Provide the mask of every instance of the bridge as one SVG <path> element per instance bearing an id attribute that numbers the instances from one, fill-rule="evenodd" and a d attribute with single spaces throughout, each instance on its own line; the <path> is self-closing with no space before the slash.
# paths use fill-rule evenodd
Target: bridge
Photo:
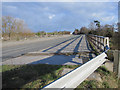
<path id="1" fill-rule="evenodd" d="M 61 89 L 70 88 L 75 88 L 81 83 L 90 75 L 100 66 L 106 61 L 107 54 L 106 56 L 107 49 L 108 51 L 109 49 L 109 39 L 110 38 L 101 36 L 94 35 L 90 35 L 86 36 L 82 36 L 81 38 L 84 38 L 82 43 L 85 43 L 81 45 L 80 44 L 78 48 L 79 48 L 78 50 L 79 54 L 82 50 L 85 54 L 85 52 L 89 52 L 93 49 L 89 48 L 88 50 L 88 41 L 90 45 L 91 43 L 92 47 L 94 47 L 99 53 L 99 55 L 91 59 L 84 64 L 77 68 L 67 74 L 63 76 L 57 80 L 44 87 L 43 90 L 49 88 L 63 88 Z M 81 41 L 81 39 L 78 40 Z M 86 46 L 87 48 L 87 49 L 85 48 Z M 64 50 L 63 52 L 65 52 Z M 78 43 L 79 45 L 79 42 Z M 75 52 L 75 49 L 74 50 Z"/>
<path id="2" fill-rule="evenodd" d="M 53 88 L 63 88 L 61 89 L 68 88 L 75 88 L 82 82 L 91 74 L 100 66 L 106 61 L 107 54 L 106 56 L 107 49 L 108 51 L 109 49 L 109 39 L 110 38 L 101 36 L 93 35 L 76 35 L 69 38 L 68 38 L 63 41 L 51 46 L 44 49 L 32 52 L 28 52 L 19 57 L 11 58 L 8 60 L 3 61 L 2 64 L 7 65 L 5 64 L 10 65 L 29 64 L 43 64 L 60 65 L 79 65 L 81 66 L 77 68 L 70 72 L 58 79 L 46 86 L 42 89 Z M 98 54 L 95 53 L 100 53 Z"/>

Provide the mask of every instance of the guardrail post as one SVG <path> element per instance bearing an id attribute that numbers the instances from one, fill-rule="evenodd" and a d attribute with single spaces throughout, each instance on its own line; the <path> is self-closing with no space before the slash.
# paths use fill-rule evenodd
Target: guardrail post
<path id="1" fill-rule="evenodd" d="M 106 44 L 109 48 L 109 38 L 107 37 L 105 37 L 107 41 L 105 42 L 107 42 Z"/>
<path id="2" fill-rule="evenodd" d="M 114 52 L 114 61 L 113 70 L 118 76 L 119 79 L 120 77 L 120 51 L 116 50 Z"/>
<path id="3" fill-rule="evenodd" d="M 105 46 L 109 47 L 109 38 L 108 37 L 104 37 L 104 47 L 107 47 Z M 105 49 L 104 50 L 105 52 Z"/>
<path id="4" fill-rule="evenodd" d="M 106 40 L 104 41 L 105 47 L 107 45 L 109 48 L 109 38 L 107 37 L 103 38 Z"/>

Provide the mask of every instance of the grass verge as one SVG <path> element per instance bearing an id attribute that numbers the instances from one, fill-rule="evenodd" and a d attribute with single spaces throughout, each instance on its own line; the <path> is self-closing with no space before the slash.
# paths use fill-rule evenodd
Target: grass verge
<path id="1" fill-rule="evenodd" d="M 112 61 L 113 63 L 114 59 L 113 50 L 108 50 L 107 52 L 108 60 Z"/>
<path id="2" fill-rule="evenodd" d="M 36 65 L 3 65 L 2 68 L 2 84 L 3 82 L 2 87 L 5 88 L 41 88 L 53 81 L 61 77 L 61 74 L 60 73 L 62 72 L 63 68 L 69 68 L 74 69 L 78 67 L 80 65 L 71 65 L 73 66 L 67 65 L 64 66 L 60 65 L 52 65 L 42 64 L 38 64 Z"/>
<path id="3" fill-rule="evenodd" d="M 76 89 L 77 90 L 80 88 L 88 89 L 95 88 L 118 88 L 118 84 L 119 86 L 118 81 L 118 80 L 114 73 L 111 72 L 107 70 L 107 68 L 103 66 L 102 66 L 98 68 L 95 72 L 99 74 L 100 74 L 100 78 L 103 80 L 101 82 L 96 79 L 90 80 L 87 79 L 80 84 Z"/>

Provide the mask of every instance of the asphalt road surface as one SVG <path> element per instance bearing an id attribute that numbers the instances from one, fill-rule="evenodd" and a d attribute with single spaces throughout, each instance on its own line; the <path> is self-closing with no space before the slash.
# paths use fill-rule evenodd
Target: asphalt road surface
<path id="1" fill-rule="evenodd" d="M 51 46 L 55 46 L 66 42 L 67 41 L 74 39 L 81 36 L 78 35 L 72 35 L 68 37 L 58 38 L 50 40 L 40 41 L 32 43 L 26 44 L 18 45 L 7 47 L 3 47 L 2 50 L 2 61 L 5 61 L 12 58 L 22 55 L 26 53 L 40 50 L 44 49 Z"/>

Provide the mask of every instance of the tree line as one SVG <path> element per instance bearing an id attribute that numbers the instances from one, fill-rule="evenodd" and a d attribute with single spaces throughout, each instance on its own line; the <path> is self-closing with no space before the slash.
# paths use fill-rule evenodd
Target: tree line
<path id="1" fill-rule="evenodd" d="M 57 32 L 57 31 L 46 33 L 48 32 L 43 31 L 39 31 L 36 33 L 31 31 L 27 25 L 24 21 L 24 20 L 17 18 L 16 18 L 9 16 L 2 16 L 2 36 L 3 40 L 15 40 L 13 39 L 17 40 L 24 39 L 32 37 L 41 37 L 55 35 L 59 35 L 70 34 L 70 32 L 68 31 L 61 31 Z"/>
<path id="2" fill-rule="evenodd" d="M 96 20 L 92 22 L 87 26 L 89 27 L 82 27 L 79 29 L 75 29 L 73 33 L 74 35 L 85 34 L 87 35 L 90 34 L 102 36 L 109 37 L 110 39 L 110 44 L 112 49 L 119 49 L 120 51 L 120 46 L 119 48 L 120 44 L 120 30 L 119 32 L 120 28 L 120 23 L 115 24 L 111 25 L 107 24 L 105 25 L 101 25 L 99 21 L 97 20 Z M 114 27 L 117 26 L 117 28 Z"/>
<path id="3" fill-rule="evenodd" d="M 69 36 L 70 32 L 71 31 L 60 31 L 48 32 L 48 33 L 44 31 L 40 31 L 35 34 L 38 36 L 45 36 L 46 34 L 46 36 L 59 35 L 67 35 L 68 34 Z"/>
<path id="4" fill-rule="evenodd" d="M 89 27 L 81 27 L 79 31 L 79 29 L 74 29 L 76 30 L 72 33 L 77 35 L 78 34 L 91 34 L 103 36 L 110 37 L 110 39 L 113 35 L 114 31 L 114 25 L 110 25 L 108 24 L 104 25 L 100 25 L 100 22 L 96 20 L 97 21 L 92 22 L 87 26 Z"/>

